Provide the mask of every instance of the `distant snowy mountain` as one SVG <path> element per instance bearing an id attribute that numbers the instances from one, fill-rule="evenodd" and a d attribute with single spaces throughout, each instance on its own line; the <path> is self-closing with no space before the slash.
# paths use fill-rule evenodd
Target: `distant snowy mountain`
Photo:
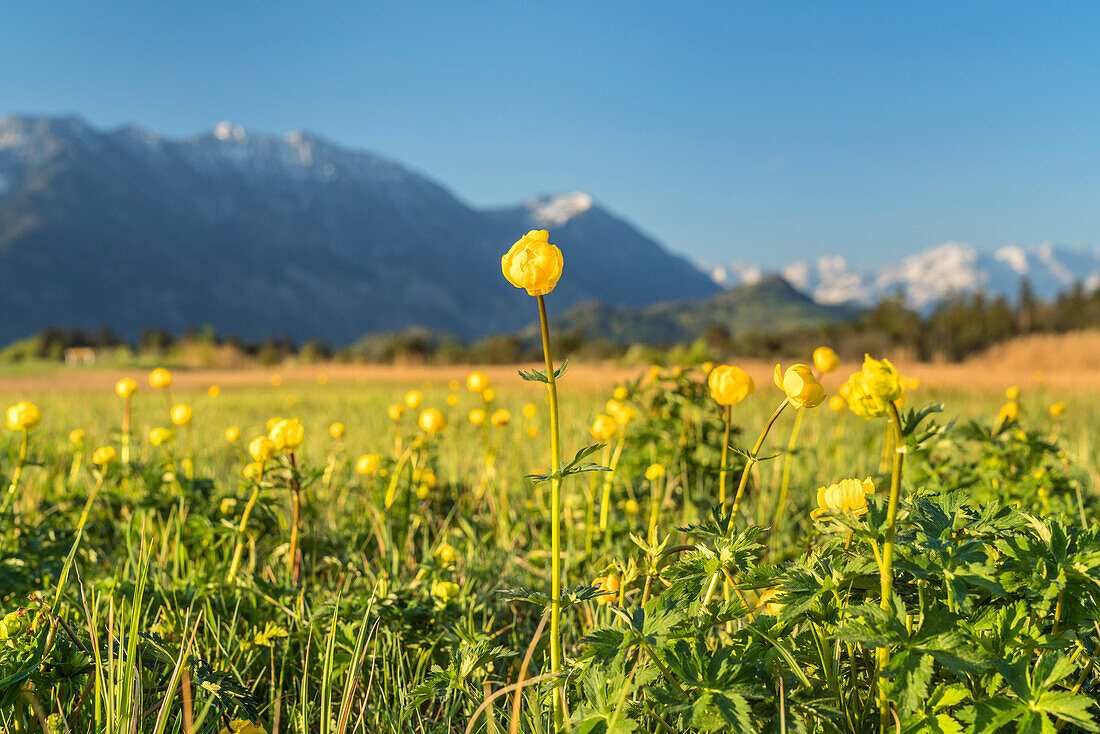
<path id="1" fill-rule="evenodd" d="M 190 139 L 171 139 L 132 126 L 101 132 L 78 117 L 8 116 L 0 124 L 0 345 L 51 325 L 96 329 L 105 325 L 132 339 L 145 327 L 178 331 L 205 324 L 249 340 L 285 334 L 346 344 L 369 332 L 401 330 L 418 324 L 468 337 L 519 329 L 531 321 L 531 299 L 500 275 L 500 255 L 527 230 L 547 228 L 566 257 L 566 275 L 547 303 L 555 313 L 593 299 L 615 306 L 640 306 L 671 299 L 707 298 L 721 289 L 689 263 L 581 193 L 536 198 L 507 209 L 478 211 L 426 176 L 371 153 L 349 149 L 299 130 L 281 136 L 261 135 L 226 121 Z"/>
<path id="2" fill-rule="evenodd" d="M 888 296 L 902 294 L 910 307 L 927 309 L 950 296 L 981 291 L 991 296 L 1003 296 L 1013 301 L 1017 299 L 1022 281 L 1027 280 L 1035 297 L 1049 300 L 1080 282 L 1089 291 L 1100 287 L 1100 252 L 1055 246 L 1049 242 L 1027 247 L 1009 245 L 989 253 L 965 244 L 952 242 L 937 246 L 870 273 L 855 270 L 840 256 L 823 257 L 815 262 L 795 262 L 781 269 L 780 274 L 798 290 L 809 295 L 818 303 L 871 305 Z M 716 283 L 728 287 L 759 280 L 761 269 L 738 263 L 731 266 L 712 266 L 705 269 Z"/>

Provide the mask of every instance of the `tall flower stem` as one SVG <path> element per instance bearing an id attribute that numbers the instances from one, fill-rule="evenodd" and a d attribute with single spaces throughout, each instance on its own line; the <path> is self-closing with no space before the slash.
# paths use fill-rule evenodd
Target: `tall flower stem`
<path id="1" fill-rule="evenodd" d="M 780 492 L 778 498 L 772 530 L 772 539 L 777 538 L 788 496 L 794 452 L 796 447 L 798 437 L 806 410 L 806 407 L 800 407 L 797 411 L 794 423 L 791 432 L 783 465 Z"/>
<path id="2" fill-rule="evenodd" d="M 602 491 L 602 496 L 599 521 L 601 534 L 606 534 L 609 515 L 611 492 L 614 477 L 624 444 L 626 425 L 620 427 L 619 434 L 619 439 L 607 465 L 609 469 L 605 474 Z"/>
<path id="3" fill-rule="evenodd" d="M 19 452 L 17 462 L 11 477 L 11 482 L 6 496 L 3 503 L 3 510 L 6 511 L 14 500 L 26 461 L 28 452 L 29 440 L 29 429 L 23 429 L 22 432 Z"/>
<path id="4" fill-rule="evenodd" d="M 550 634 L 551 673 L 560 673 L 562 659 L 560 625 L 561 566 L 560 543 L 561 468 L 558 402 L 547 315 L 544 296 L 537 296 L 546 373 L 546 383 L 549 395 L 551 458 L 551 555 Z M 554 696 L 554 717 L 556 730 L 564 729 L 563 690 L 557 689 Z"/>
<path id="5" fill-rule="evenodd" d="M 244 509 L 238 529 L 238 534 L 231 563 L 230 569 L 227 575 L 227 583 L 234 583 L 239 566 L 243 550 L 244 538 L 249 517 L 258 499 L 261 484 L 263 480 L 264 462 L 261 462 L 259 474 L 250 497 Z"/>
<path id="6" fill-rule="evenodd" d="M 736 525 L 736 519 L 742 497 L 746 488 L 749 475 L 767 436 L 775 422 L 789 403 L 786 397 L 773 413 L 765 425 L 750 453 L 742 472 L 730 514 L 727 532 L 727 536 L 732 534 Z M 712 575 L 702 599 L 702 606 L 700 612 L 710 602 L 722 572 L 720 568 Z"/>
<path id="7" fill-rule="evenodd" d="M 129 466 L 131 459 L 131 429 L 132 399 L 128 397 L 124 399 L 124 406 L 122 423 L 121 444 L 121 461 L 123 465 Z"/>
<path id="8" fill-rule="evenodd" d="M 732 405 L 726 405 L 724 413 L 724 435 L 721 454 L 721 458 L 719 478 L 719 503 L 724 514 L 727 507 L 726 497 L 726 493 L 728 454 L 731 430 L 732 412 Z"/>
<path id="9" fill-rule="evenodd" d="M 288 562 L 288 576 L 292 585 L 297 586 L 300 568 L 298 561 L 301 518 L 301 488 L 298 475 L 295 456 L 293 452 L 288 452 L 289 462 L 289 479 L 292 492 L 292 521 Z"/>
<path id="10" fill-rule="evenodd" d="M 902 433 L 900 416 L 893 402 L 889 403 L 890 419 L 893 430 L 894 453 L 891 476 L 891 482 L 886 521 L 887 527 L 883 548 L 880 572 L 881 598 L 881 608 L 886 611 L 890 610 L 893 588 L 893 571 L 892 566 L 896 534 L 897 512 L 906 450 L 904 437 Z M 884 731 L 889 723 L 890 713 L 884 679 L 879 678 L 878 693 L 881 725 Z M 878 647 L 876 651 L 876 659 L 880 674 L 890 662 L 890 649 L 886 647 Z"/>

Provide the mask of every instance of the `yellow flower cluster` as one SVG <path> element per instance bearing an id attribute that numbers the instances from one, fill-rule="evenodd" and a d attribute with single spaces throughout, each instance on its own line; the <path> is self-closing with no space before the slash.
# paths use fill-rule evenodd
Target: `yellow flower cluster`
<path id="1" fill-rule="evenodd" d="M 841 391 L 846 398 L 849 408 L 857 415 L 865 419 L 879 418 L 887 414 L 889 404 L 899 399 L 903 392 L 902 382 L 893 364 L 888 359 L 876 360 L 865 354 L 865 360 L 861 371 L 853 374 L 845 384 Z"/>

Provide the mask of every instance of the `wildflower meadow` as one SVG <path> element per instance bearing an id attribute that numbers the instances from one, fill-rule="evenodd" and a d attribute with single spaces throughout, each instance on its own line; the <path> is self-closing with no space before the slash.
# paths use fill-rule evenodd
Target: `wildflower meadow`
<path id="1" fill-rule="evenodd" d="M 558 351 L 546 306 L 570 267 L 547 230 L 535 230 L 503 250 L 501 276 L 530 295 L 531 320 L 539 319 L 544 362 L 501 380 L 474 366 L 429 383 L 283 382 L 257 386 L 178 389 L 172 365 L 119 376 L 114 391 L 9 393 L 0 460 L 0 732 L 78 733 L 615 732 L 929 732 L 1095 732 L 1100 692 L 1100 541 L 1094 461 L 1100 401 L 1040 385 L 940 392 L 897 370 L 887 353 L 844 364 L 827 344 L 762 376 L 729 359 L 687 365 L 659 364 L 607 388 L 572 385 L 567 353 Z"/>

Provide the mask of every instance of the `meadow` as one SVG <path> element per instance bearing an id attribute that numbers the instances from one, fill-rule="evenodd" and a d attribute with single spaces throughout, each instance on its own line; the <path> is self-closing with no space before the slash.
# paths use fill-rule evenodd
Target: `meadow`
<path id="1" fill-rule="evenodd" d="M 1008 385 L 965 390 L 908 383 L 902 412 L 908 450 L 898 515 L 896 570 L 889 605 L 880 600 L 893 446 L 886 420 L 864 420 L 836 401 L 782 413 L 754 460 L 751 445 L 785 395 L 757 365 L 756 392 L 732 406 L 726 489 L 729 496 L 750 463 L 735 525 L 719 509 L 724 415 L 708 388 L 704 365 L 628 373 L 581 366 L 559 377 L 562 455 L 598 445 L 573 468 L 615 467 L 614 471 L 565 472 L 561 482 L 561 676 L 551 673 L 549 614 L 553 483 L 524 477 L 549 472 L 549 408 L 546 386 L 505 370 L 432 369 L 409 381 L 332 379 L 323 368 L 288 378 L 262 373 L 209 391 L 209 375 L 180 375 L 158 390 L 139 372 L 131 398 L 97 387 L 122 376 L 91 372 L 87 384 L 8 382 L 3 398 L 32 401 L 43 417 L 29 432 L 26 464 L 15 480 L 23 430 L 5 430 L 3 475 L 7 481 L 0 565 L 0 727 L 9 732 L 359 732 L 554 731 L 556 698 L 563 727 L 583 731 L 1095 731 L 1095 598 L 1100 571 L 1100 543 L 1094 530 L 1094 445 L 1100 401 L 1035 381 L 1019 386 L 1016 417 L 999 416 Z M 876 493 L 826 508 L 817 487 L 869 477 Z M 270 433 L 284 442 L 257 466 L 249 445 Z M 944 410 L 917 421 L 905 408 L 943 402 Z M 277 417 L 300 418 L 301 438 L 274 425 Z M 821 378 L 833 396 L 849 366 Z M 442 428 L 418 420 L 428 409 L 440 410 Z M 129 443 L 120 429 L 130 403 Z"/>

